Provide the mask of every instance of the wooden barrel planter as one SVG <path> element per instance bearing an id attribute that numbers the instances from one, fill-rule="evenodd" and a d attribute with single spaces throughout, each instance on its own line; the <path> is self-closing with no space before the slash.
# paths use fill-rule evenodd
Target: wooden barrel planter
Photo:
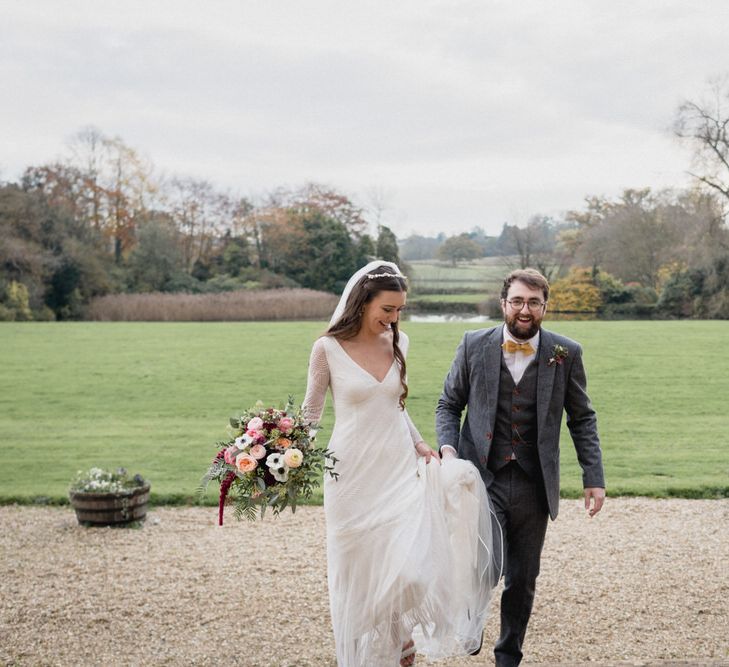
<path id="1" fill-rule="evenodd" d="M 146 482 L 143 486 L 124 492 L 105 493 L 79 492 L 72 491 L 69 495 L 70 502 L 75 511 L 78 522 L 83 525 L 120 525 L 145 520 L 150 490 L 150 484 Z"/>

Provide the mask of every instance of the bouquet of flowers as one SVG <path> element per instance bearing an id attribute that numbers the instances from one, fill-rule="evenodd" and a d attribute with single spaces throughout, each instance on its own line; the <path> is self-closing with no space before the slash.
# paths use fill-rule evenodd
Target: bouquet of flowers
<path id="1" fill-rule="evenodd" d="M 290 395 L 286 406 L 282 409 L 264 406 L 260 401 L 252 408 L 230 419 L 231 440 L 218 443 L 219 449 L 202 481 L 200 492 L 204 494 L 210 480 L 217 480 L 220 484 L 219 509 L 219 525 L 223 525 L 224 506 L 229 495 L 234 498 L 236 517 L 255 520 L 260 511 L 261 519 L 269 506 L 275 516 L 288 506 L 294 513 L 299 499 L 309 499 L 324 473 L 336 479 L 339 474 L 333 471 L 337 460 L 329 450 L 314 445 L 318 426 L 305 420 L 300 409 L 295 410 L 293 399 Z"/>

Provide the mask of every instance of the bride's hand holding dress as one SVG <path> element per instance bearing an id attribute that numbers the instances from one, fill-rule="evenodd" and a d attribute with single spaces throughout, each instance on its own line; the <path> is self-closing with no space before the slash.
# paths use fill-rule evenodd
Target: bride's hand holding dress
<path id="1" fill-rule="evenodd" d="M 426 464 L 431 462 L 431 459 L 435 459 L 439 464 L 441 458 L 437 451 L 433 450 L 426 442 L 421 440 L 415 444 L 415 449 L 418 456 L 424 457 L 426 461 Z"/>

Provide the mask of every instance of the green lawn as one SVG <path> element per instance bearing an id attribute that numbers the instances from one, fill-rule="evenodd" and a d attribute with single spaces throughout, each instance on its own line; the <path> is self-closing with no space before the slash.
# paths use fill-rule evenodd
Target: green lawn
<path id="1" fill-rule="evenodd" d="M 485 297 L 497 294 L 500 290 L 504 277 L 505 271 L 504 258 L 483 258 L 466 262 L 459 262 L 455 267 L 448 263 L 431 260 L 418 260 L 409 262 L 411 269 L 412 287 L 416 293 L 427 293 L 432 289 L 454 289 L 465 288 L 482 290 Z"/>
<path id="2" fill-rule="evenodd" d="M 324 323 L 2 323 L 0 327 L 0 500 L 44 498 L 61 501 L 75 471 L 93 465 L 126 467 L 151 479 L 154 500 L 178 501 L 193 498 L 197 484 L 215 450 L 214 442 L 225 438 L 228 416 L 260 399 L 267 403 L 282 403 L 290 392 L 303 400 L 309 349 Z M 704 497 L 729 494 L 729 363 L 716 344 L 729 340 L 727 322 L 620 322 L 552 322 L 547 326 L 583 342 L 592 398 L 598 412 L 609 490 L 610 494 L 678 495 Z M 425 437 L 434 443 L 433 411 L 442 383 L 464 329 L 480 325 L 404 323 L 411 339 L 409 411 Z M 580 493 L 580 477 L 567 431 L 562 440 L 563 486 L 566 496 Z M 324 418 L 324 441 L 332 426 L 330 406 Z"/>
<path id="3" fill-rule="evenodd" d="M 477 304 L 486 300 L 486 296 L 482 293 L 458 293 L 454 294 L 431 294 L 415 295 L 409 298 L 420 302 L 448 302 Z"/>

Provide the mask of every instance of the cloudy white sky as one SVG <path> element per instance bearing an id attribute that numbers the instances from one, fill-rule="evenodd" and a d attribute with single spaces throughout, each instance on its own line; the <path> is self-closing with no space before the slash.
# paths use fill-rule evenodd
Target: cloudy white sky
<path id="1" fill-rule="evenodd" d="M 88 124 L 120 138 L 149 158 L 161 173 L 207 179 L 219 186 L 255 199 L 280 186 L 299 186 L 311 181 L 330 185 L 366 205 L 377 199 L 384 203 L 383 221 L 399 235 L 455 233 L 478 226 L 497 234 L 504 221 L 523 225 L 531 216 L 581 208 L 586 194 L 616 195 L 625 187 L 687 186 L 690 154 L 671 137 L 670 126 L 679 101 L 702 96 L 709 78 L 729 73 L 729 4 L 724 0 L 521 0 L 377 1 L 307 0 L 154 1 L 0 0 L 0 179 L 16 180 L 26 166 L 52 161 L 64 155 L 69 137 Z"/>

